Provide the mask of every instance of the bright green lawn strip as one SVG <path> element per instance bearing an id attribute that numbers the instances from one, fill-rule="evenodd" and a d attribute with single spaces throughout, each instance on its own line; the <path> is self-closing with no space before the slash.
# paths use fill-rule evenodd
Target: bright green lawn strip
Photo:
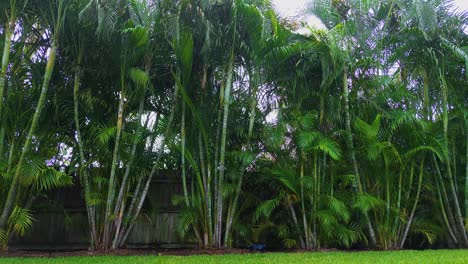
<path id="1" fill-rule="evenodd" d="M 66 264 L 70 263 L 85 264 L 152 264 L 160 263 L 177 264 L 183 263 L 192 264 L 215 264 L 230 263 L 235 264 L 250 263 L 254 264 L 271 263 L 312 263 L 316 264 L 329 263 L 342 263 L 346 264 L 353 263 L 361 264 L 368 263 L 437 263 L 468 263 L 468 250 L 433 250 L 429 251 L 397 251 L 375 252 L 335 252 L 313 253 L 272 253 L 243 255 L 179 256 L 139 256 L 125 257 L 113 256 L 91 257 L 26 258 L 0 258 L 0 264 Z"/>

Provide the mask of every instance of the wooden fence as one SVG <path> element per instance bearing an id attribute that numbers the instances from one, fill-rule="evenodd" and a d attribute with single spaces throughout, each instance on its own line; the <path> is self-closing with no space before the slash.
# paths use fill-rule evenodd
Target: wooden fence
<path id="1" fill-rule="evenodd" d="M 36 250 L 53 249 L 86 249 L 88 245 L 88 225 L 82 190 L 78 185 L 73 187 L 62 189 L 49 195 L 52 199 L 45 208 L 35 208 L 34 213 L 35 221 L 30 232 L 23 237 L 15 237 L 10 244 L 11 248 Z M 141 214 L 128 239 L 127 247 L 132 248 L 175 247 L 188 246 L 178 236 L 175 231 L 176 218 L 179 212 L 178 208 L 172 205 L 171 199 L 174 195 L 182 193 L 181 182 L 175 173 L 164 173 L 153 180 Z"/>

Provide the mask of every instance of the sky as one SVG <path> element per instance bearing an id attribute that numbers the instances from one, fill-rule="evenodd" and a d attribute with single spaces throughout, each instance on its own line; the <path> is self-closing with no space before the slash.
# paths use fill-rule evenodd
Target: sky
<path id="1" fill-rule="evenodd" d="M 287 17 L 291 17 L 300 16 L 301 11 L 303 10 L 306 4 L 314 0 L 272 0 L 273 3 L 277 10 L 282 16 Z M 459 9 L 468 11 L 468 0 L 454 0 L 453 3 L 454 7 Z M 321 28 L 321 22 L 317 18 L 309 17 L 307 20 L 309 24 Z"/>

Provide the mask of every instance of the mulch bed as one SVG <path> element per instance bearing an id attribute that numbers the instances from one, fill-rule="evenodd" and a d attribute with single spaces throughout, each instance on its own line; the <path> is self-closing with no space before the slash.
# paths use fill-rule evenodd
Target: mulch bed
<path id="1" fill-rule="evenodd" d="M 157 256 L 179 256 L 202 255 L 213 255 L 236 254 L 248 254 L 253 252 L 246 249 L 160 249 L 148 250 L 126 249 L 120 249 L 122 250 L 110 251 L 88 251 L 84 250 L 70 251 L 32 251 L 12 250 L 4 252 L 0 252 L 0 257 L 60 257 L 83 256 L 146 256 L 150 255 Z"/>

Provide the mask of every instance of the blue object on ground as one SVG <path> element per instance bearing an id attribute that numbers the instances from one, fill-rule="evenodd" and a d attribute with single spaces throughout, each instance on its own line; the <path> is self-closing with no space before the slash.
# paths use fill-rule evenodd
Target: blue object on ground
<path id="1" fill-rule="evenodd" d="M 264 244 L 253 244 L 247 248 L 252 251 L 257 251 L 264 252 L 266 249 L 266 245 Z"/>

